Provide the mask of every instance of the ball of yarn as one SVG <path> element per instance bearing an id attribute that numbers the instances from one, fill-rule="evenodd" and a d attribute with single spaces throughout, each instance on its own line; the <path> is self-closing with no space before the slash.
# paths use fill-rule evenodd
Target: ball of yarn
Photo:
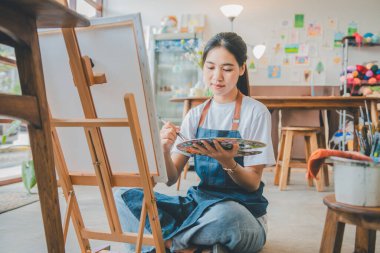
<path id="1" fill-rule="evenodd" d="M 356 70 L 352 72 L 353 77 L 357 77 L 359 73 L 358 74 L 358 70 L 357 72 Z"/>
<path id="2" fill-rule="evenodd" d="M 368 80 L 368 82 L 371 86 L 372 85 L 376 84 L 377 82 L 376 78 L 372 77 Z"/>
<path id="3" fill-rule="evenodd" d="M 368 70 L 372 68 L 371 67 L 375 64 L 371 63 L 367 63 L 369 64 L 365 64 L 367 65 L 365 66 Z"/>
<path id="4" fill-rule="evenodd" d="M 364 87 L 361 91 L 364 96 L 366 96 L 372 94 L 372 90 L 368 87 Z"/>
<path id="5" fill-rule="evenodd" d="M 379 69 L 378 70 L 378 65 L 375 64 L 370 68 L 373 73 L 376 73 Z"/>
<path id="6" fill-rule="evenodd" d="M 372 43 L 376 44 L 380 42 L 380 37 L 377 35 L 373 35 L 372 38 Z"/>
<path id="7" fill-rule="evenodd" d="M 362 65 L 356 65 L 356 70 L 359 72 L 367 71 L 366 67 Z"/>
<path id="8" fill-rule="evenodd" d="M 353 84 L 356 85 L 360 85 L 361 84 L 361 80 L 358 78 L 354 78 L 353 80 Z"/>
<path id="9" fill-rule="evenodd" d="M 370 70 L 368 70 L 365 75 L 366 76 L 368 77 L 372 77 L 373 76 L 373 72 Z"/>
<path id="10" fill-rule="evenodd" d="M 347 72 L 352 72 L 356 70 L 356 67 L 354 66 L 348 66 L 347 68 Z"/>
<path id="11" fill-rule="evenodd" d="M 380 74 L 377 74 L 376 77 L 377 80 L 380 81 Z"/>

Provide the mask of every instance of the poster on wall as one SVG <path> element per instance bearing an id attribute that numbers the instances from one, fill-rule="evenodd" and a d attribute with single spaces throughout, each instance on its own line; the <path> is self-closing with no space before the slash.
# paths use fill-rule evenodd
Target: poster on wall
<path id="1" fill-rule="evenodd" d="M 303 28 L 304 26 L 304 14 L 295 14 L 294 21 L 294 27 L 297 28 Z"/>
<path id="2" fill-rule="evenodd" d="M 334 37 L 334 48 L 341 48 L 343 46 L 342 41 L 343 37 L 345 36 L 344 33 L 340 32 L 335 32 Z"/>
<path id="3" fill-rule="evenodd" d="M 313 38 L 318 37 L 322 35 L 322 28 L 321 24 L 314 22 L 316 23 L 312 23 L 308 24 L 307 31 L 307 33 L 308 37 Z"/>
<path id="4" fill-rule="evenodd" d="M 327 27 L 332 30 L 336 30 L 337 29 L 337 25 L 338 21 L 336 17 L 328 17 L 327 23 Z"/>
<path id="5" fill-rule="evenodd" d="M 310 79 L 311 79 L 311 75 L 312 73 L 310 69 L 306 69 L 305 71 L 304 69 L 304 82 L 309 83 Z"/>
<path id="6" fill-rule="evenodd" d="M 277 78 L 281 78 L 281 66 L 279 65 L 269 65 L 268 68 L 268 78 L 273 79 Z"/>
<path id="7" fill-rule="evenodd" d="M 299 48 L 299 44 L 286 44 L 284 48 L 285 53 L 290 54 L 298 53 Z"/>
<path id="8" fill-rule="evenodd" d="M 309 45 L 305 43 L 303 43 L 299 45 L 299 50 L 298 55 L 303 56 L 308 56 L 309 54 Z"/>
<path id="9" fill-rule="evenodd" d="M 308 65 L 309 63 L 309 57 L 307 56 L 296 56 L 295 59 L 295 64 L 298 65 Z"/>

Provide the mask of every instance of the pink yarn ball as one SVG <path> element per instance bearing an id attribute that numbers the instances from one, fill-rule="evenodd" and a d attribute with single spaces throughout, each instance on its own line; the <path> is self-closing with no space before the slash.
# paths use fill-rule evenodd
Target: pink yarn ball
<path id="1" fill-rule="evenodd" d="M 365 75 L 368 77 L 372 77 L 373 76 L 373 72 L 370 70 L 368 70 Z"/>

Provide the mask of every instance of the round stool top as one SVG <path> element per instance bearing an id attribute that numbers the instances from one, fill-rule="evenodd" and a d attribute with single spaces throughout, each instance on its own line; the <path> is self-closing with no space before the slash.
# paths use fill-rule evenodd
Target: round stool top
<path id="1" fill-rule="evenodd" d="M 379 218 L 380 216 L 380 207 L 369 207 L 355 206 L 338 202 L 337 202 L 335 198 L 335 194 L 330 194 L 332 195 L 327 195 L 323 200 L 324 204 L 330 208 L 331 209 L 347 213 L 351 213 L 360 215 L 376 217 Z"/>
<path id="2" fill-rule="evenodd" d="M 295 131 L 312 132 L 317 132 L 321 131 L 321 127 L 311 127 L 295 126 L 285 126 L 287 127 L 282 127 L 281 130 L 284 131 Z"/>

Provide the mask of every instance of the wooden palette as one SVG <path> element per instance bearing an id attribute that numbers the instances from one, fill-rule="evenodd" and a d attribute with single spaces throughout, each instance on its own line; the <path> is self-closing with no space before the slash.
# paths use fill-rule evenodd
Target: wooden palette
<path id="1" fill-rule="evenodd" d="M 219 137 L 215 138 L 195 139 L 185 141 L 177 145 L 177 149 L 189 155 L 196 155 L 200 154 L 198 150 L 194 147 L 194 143 L 204 147 L 202 141 L 206 141 L 208 143 L 213 147 L 215 147 L 213 141 L 215 140 L 219 142 L 222 147 L 226 150 L 231 150 L 234 144 L 239 143 L 239 148 L 237 156 L 245 156 L 256 155 L 262 153 L 262 151 L 255 150 L 253 149 L 261 148 L 266 146 L 266 144 L 257 141 L 240 139 L 241 138 L 230 138 Z"/>

